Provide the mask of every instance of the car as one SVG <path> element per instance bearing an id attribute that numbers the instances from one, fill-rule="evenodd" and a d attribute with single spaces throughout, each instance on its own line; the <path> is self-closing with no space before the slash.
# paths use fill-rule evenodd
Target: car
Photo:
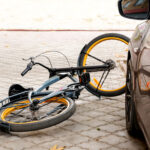
<path id="1" fill-rule="evenodd" d="M 130 40 L 128 47 L 127 66 L 126 81 L 125 102 L 126 127 L 127 130 L 129 134 L 133 136 L 137 136 L 142 131 L 143 134 L 145 138 L 148 147 L 150 150 L 150 0 L 119 0 L 118 3 L 119 13 L 120 11 L 121 16 L 128 18 L 134 19 L 147 20 L 142 23 L 138 25 L 137 26 Z M 137 3 L 141 5 L 137 7 L 139 8 L 143 8 L 139 10 L 145 10 L 143 11 L 136 11 L 138 10 L 136 5 L 132 5 L 127 5 L 129 2 L 133 4 Z M 124 6 L 126 3 L 126 7 L 124 7 Z M 127 13 L 127 10 L 131 10 L 129 11 Z M 135 6 L 136 8 L 133 7 Z M 131 8 L 126 8 L 129 7 Z"/>

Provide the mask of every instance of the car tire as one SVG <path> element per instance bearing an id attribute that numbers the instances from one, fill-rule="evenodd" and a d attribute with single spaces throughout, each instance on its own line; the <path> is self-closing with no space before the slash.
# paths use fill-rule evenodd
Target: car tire
<path id="1" fill-rule="evenodd" d="M 132 61 L 128 60 L 127 65 L 126 83 L 125 98 L 125 108 L 126 124 L 126 128 L 129 134 L 129 135 L 134 136 L 138 136 L 141 132 L 140 133 L 140 128 L 137 121 L 137 116 L 135 108 L 134 97 L 133 82 L 133 74 L 131 70 L 131 62 Z"/>

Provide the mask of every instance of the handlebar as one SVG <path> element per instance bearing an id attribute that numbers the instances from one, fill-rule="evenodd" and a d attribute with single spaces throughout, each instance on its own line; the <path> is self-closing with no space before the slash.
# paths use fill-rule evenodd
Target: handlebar
<path id="1" fill-rule="evenodd" d="M 27 73 L 29 73 L 27 72 L 31 70 L 33 65 L 35 64 L 31 61 L 27 66 L 25 70 L 21 73 L 21 76 L 23 76 Z"/>

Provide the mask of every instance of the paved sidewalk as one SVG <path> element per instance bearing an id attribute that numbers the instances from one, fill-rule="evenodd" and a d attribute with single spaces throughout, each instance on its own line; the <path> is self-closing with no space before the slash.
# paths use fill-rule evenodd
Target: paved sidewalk
<path id="1" fill-rule="evenodd" d="M 60 147 L 65 147 L 65 150 L 106 150 L 104 149 L 113 150 L 125 149 L 134 150 L 144 150 L 146 147 L 145 143 L 141 140 L 134 138 L 130 137 L 127 133 L 125 127 L 124 95 L 112 98 L 104 97 L 100 100 L 96 97 L 84 90 L 80 97 L 77 101 L 77 110 L 71 118 L 64 122 L 53 127 L 52 127 L 38 131 L 23 133 L 13 133 L 9 134 L 0 132 L 0 150 L 49 150 L 52 146 L 57 145 Z M 35 67 L 32 71 L 22 78 L 20 74 L 26 66 L 26 62 L 22 61 L 21 58 L 27 58 L 34 55 L 38 54 L 47 50 L 56 50 L 64 53 L 68 57 L 70 61 L 72 66 L 76 66 L 77 59 L 80 51 L 85 44 L 95 37 L 104 33 L 100 32 L 0 32 L 0 68 L 1 72 L 0 77 L 0 97 L 3 98 L 7 96 L 8 88 L 12 83 L 19 83 L 29 87 L 35 84 L 35 88 L 40 84 L 49 77 L 46 71 Z M 121 32 L 130 37 L 131 32 Z M 63 65 L 66 65 L 64 61 Z"/>

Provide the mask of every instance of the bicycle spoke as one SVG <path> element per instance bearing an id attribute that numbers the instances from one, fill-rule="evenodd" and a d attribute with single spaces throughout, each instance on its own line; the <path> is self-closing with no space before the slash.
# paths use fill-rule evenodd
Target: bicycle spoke
<path id="1" fill-rule="evenodd" d="M 66 108 L 66 106 L 62 104 L 59 105 L 45 115 L 40 117 L 39 119 L 43 119 L 53 114 L 59 110 L 61 111 L 57 112 L 59 113 Z M 60 110 L 60 109 L 61 109 L 62 110 Z"/>
<path id="2" fill-rule="evenodd" d="M 101 78 L 100 79 L 100 80 L 97 86 L 96 91 L 98 91 L 99 84 L 100 85 L 101 85 L 102 88 L 102 85 L 100 84 L 101 82 L 106 71 L 104 71 Z"/>
<path id="3" fill-rule="evenodd" d="M 18 116 L 19 117 L 24 118 L 28 120 L 33 120 L 28 116 L 26 116 L 21 114 L 17 114 L 17 116 L 15 113 L 10 113 L 15 116 L 14 117 L 14 118 Z M 12 119 L 11 116 L 10 118 Z M 25 121 L 24 120 L 24 122 L 25 122 Z"/>
<path id="4" fill-rule="evenodd" d="M 103 61 L 100 59 L 96 57 L 91 55 L 92 54 L 88 54 L 84 52 L 82 52 L 92 58 L 97 60 L 105 64 L 108 64 L 104 61 Z"/>
<path id="5" fill-rule="evenodd" d="M 11 113 L 14 114 L 15 116 L 19 116 L 19 114 L 25 110 L 25 109 L 29 107 L 25 107 L 23 108 L 18 112 L 16 113 Z"/>
<path id="6" fill-rule="evenodd" d="M 7 117 L 7 119 L 9 121 L 17 119 L 17 121 L 14 122 L 19 123 L 19 122 L 27 122 L 27 121 L 31 121 L 33 120 L 32 117 L 30 117 L 29 115 L 28 116 L 24 114 L 19 114 L 18 113 L 16 114 L 16 113 L 11 113 L 11 115 Z M 21 120 L 18 120 L 19 118 L 18 117 L 20 117 Z M 23 119 L 23 121 L 22 120 Z M 21 112 L 20 112 L 21 113 Z M 22 119 L 21 118 L 22 118 Z M 24 118 L 24 119 L 23 119 Z"/>
<path id="7" fill-rule="evenodd" d="M 14 105 L 10 106 L 2 107 L 1 109 L 13 108 L 14 107 L 15 108 L 28 105 L 30 104 L 28 103 L 25 104 L 17 105 L 12 106 Z"/>
<path id="8" fill-rule="evenodd" d="M 101 87 L 104 83 L 110 71 L 111 70 L 109 70 L 106 75 L 101 85 Z"/>
<path id="9" fill-rule="evenodd" d="M 107 73 L 105 72 L 107 71 L 104 71 L 101 78 L 100 79 L 100 80 L 97 85 L 96 91 L 98 91 L 99 86 L 101 89 L 103 85 L 110 71 L 110 69 Z M 96 78 L 95 80 L 97 81 Z M 106 75 L 105 74 L 105 73 L 107 74 Z M 104 76 L 104 75 L 105 75 L 105 78 Z M 104 78 L 103 80 L 103 76 Z M 97 83 L 97 82 L 96 81 L 96 83 Z"/>

